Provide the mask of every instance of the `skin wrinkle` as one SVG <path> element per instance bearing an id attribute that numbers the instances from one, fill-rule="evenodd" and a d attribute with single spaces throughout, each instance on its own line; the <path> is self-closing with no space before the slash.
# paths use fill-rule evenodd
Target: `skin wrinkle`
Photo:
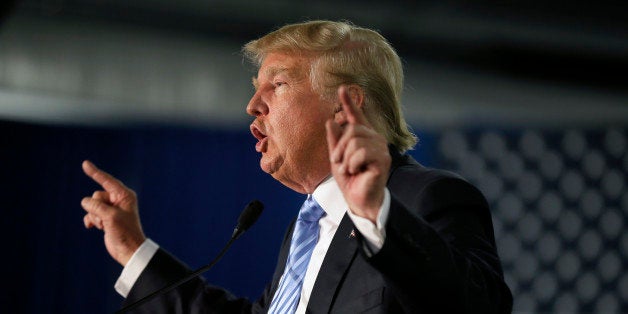
<path id="1" fill-rule="evenodd" d="M 312 59 L 303 57 L 276 53 L 271 53 L 266 56 L 254 82 L 258 87 L 247 108 L 248 112 L 256 117 L 253 124 L 262 128 L 267 140 L 260 162 L 261 168 L 283 184 L 301 193 L 311 193 L 314 189 L 329 173 L 329 162 L 326 139 L 325 122 L 334 116 L 335 103 L 321 100 L 313 89 L 307 74 L 307 69 Z M 276 87 L 278 76 L 286 83 Z"/>

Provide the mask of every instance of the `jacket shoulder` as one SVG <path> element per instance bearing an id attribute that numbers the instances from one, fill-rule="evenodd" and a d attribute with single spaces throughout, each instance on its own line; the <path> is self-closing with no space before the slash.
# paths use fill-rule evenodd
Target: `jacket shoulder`
<path id="1" fill-rule="evenodd" d="M 453 206 L 458 205 L 488 207 L 486 200 L 481 192 L 473 185 L 456 173 L 447 170 L 425 167 L 408 155 L 398 156 L 394 167 L 391 171 L 387 185 L 392 195 L 409 208 L 432 208 Z"/>

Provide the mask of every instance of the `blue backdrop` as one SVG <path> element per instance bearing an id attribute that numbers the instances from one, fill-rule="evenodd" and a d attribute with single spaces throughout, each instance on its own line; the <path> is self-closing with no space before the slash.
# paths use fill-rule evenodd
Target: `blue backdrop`
<path id="1" fill-rule="evenodd" d="M 259 169 L 259 156 L 254 150 L 255 139 L 246 130 L 232 131 L 147 125 L 128 127 L 87 127 L 53 126 L 2 121 L 0 125 L 1 139 L 0 163 L 1 167 L 2 237 L 6 243 L 3 256 L 5 277 L 1 295 L 4 313 L 110 313 L 118 308 L 122 300 L 112 288 L 122 268 L 106 253 L 101 230 L 85 230 L 80 200 L 100 188 L 82 173 L 81 161 L 88 158 L 123 181 L 137 192 L 144 231 L 151 238 L 194 268 L 207 264 L 229 238 L 240 212 L 251 199 L 260 199 L 267 208 L 256 225 L 237 241 L 220 263 L 205 276 L 210 282 L 227 288 L 235 294 L 255 299 L 259 296 L 275 267 L 276 257 L 285 229 L 305 197 L 286 188 Z M 422 145 L 429 143 L 424 136 Z"/>
<path id="2" fill-rule="evenodd" d="M 260 199 L 267 207 L 259 220 L 206 276 L 211 283 L 225 287 L 237 295 L 256 299 L 274 270 L 277 252 L 287 224 L 293 217 L 305 197 L 284 187 L 258 168 L 259 156 L 254 150 L 255 140 L 245 128 L 239 131 L 149 125 L 117 127 L 54 126 L 0 121 L 0 195 L 2 214 L 0 230 L 3 241 L 3 282 L 0 295 L 3 313 L 110 313 L 118 309 L 122 299 L 112 288 L 122 268 L 106 253 L 101 230 L 85 230 L 80 200 L 99 187 L 81 171 L 81 160 L 89 159 L 119 178 L 138 193 L 143 226 L 147 235 L 194 268 L 207 264 L 228 240 L 240 212 L 251 199 Z M 515 296 L 514 313 L 628 313 L 628 235 L 624 231 L 628 222 L 628 128 L 622 125 L 588 129 L 499 128 L 490 126 L 420 131 L 421 143 L 411 153 L 425 165 L 450 169 L 463 175 L 482 190 L 491 205 L 497 243 L 507 282 Z"/>

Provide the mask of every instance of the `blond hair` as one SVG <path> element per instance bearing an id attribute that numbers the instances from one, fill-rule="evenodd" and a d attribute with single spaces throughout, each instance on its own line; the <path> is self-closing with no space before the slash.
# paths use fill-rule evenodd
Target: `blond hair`
<path id="1" fill-rule="evenodd" d="M 311 21 L 302 23 L 286 25 L 258 39 L 248 43 L 242 48 L 246 58 L 258 67 L 270 52 L 284 52 L 311 55 L 315 58 L 310 67 L 310 78 L 314 89 L 327 99 L 335 99 L 337 88 L 342 84 L 357 84 L 365 93 L 364 113 L 372 126 L 402 153 L 411 148 L 417 143 L 417 138 L 410 130 L 404 119 L 401 109 L 401 96 L 403 88 L 403 71 L 400 58 L 384 37 L 375 31 L 344 22 L 322 21 Z"/>

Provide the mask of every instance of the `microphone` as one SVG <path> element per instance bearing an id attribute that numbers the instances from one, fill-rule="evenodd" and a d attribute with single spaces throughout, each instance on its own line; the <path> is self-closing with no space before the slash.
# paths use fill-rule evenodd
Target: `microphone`
<path id="1" fill-rule="evenodd" d="M 234 230 L 232 235 L 232 239 L 237 239 L 257 221 L 263 210 L 263 204 L 257 200 L 253 200 L 247 205 L 240 215 L 238 219 L 238 223 Z"/>
<path id="2" fill-rule="evenodd" d="M 230 247 L 235 240 L 237 239 L 257 221 L 263 210 L 263 204 L 257 200 L 253 200 L 247 205 L 238 218 L 238 223 L 233 232 L 231 238 L 215 258 L 208 264 L 196 270 L 184 277 L 148 295 L 129 305 L 124 307 L 115 313 L 124 313 L 132 310 L 156 297 L 164 294 L 172 290 L 194 278 L 213 267 L 222 257 Z"/>

